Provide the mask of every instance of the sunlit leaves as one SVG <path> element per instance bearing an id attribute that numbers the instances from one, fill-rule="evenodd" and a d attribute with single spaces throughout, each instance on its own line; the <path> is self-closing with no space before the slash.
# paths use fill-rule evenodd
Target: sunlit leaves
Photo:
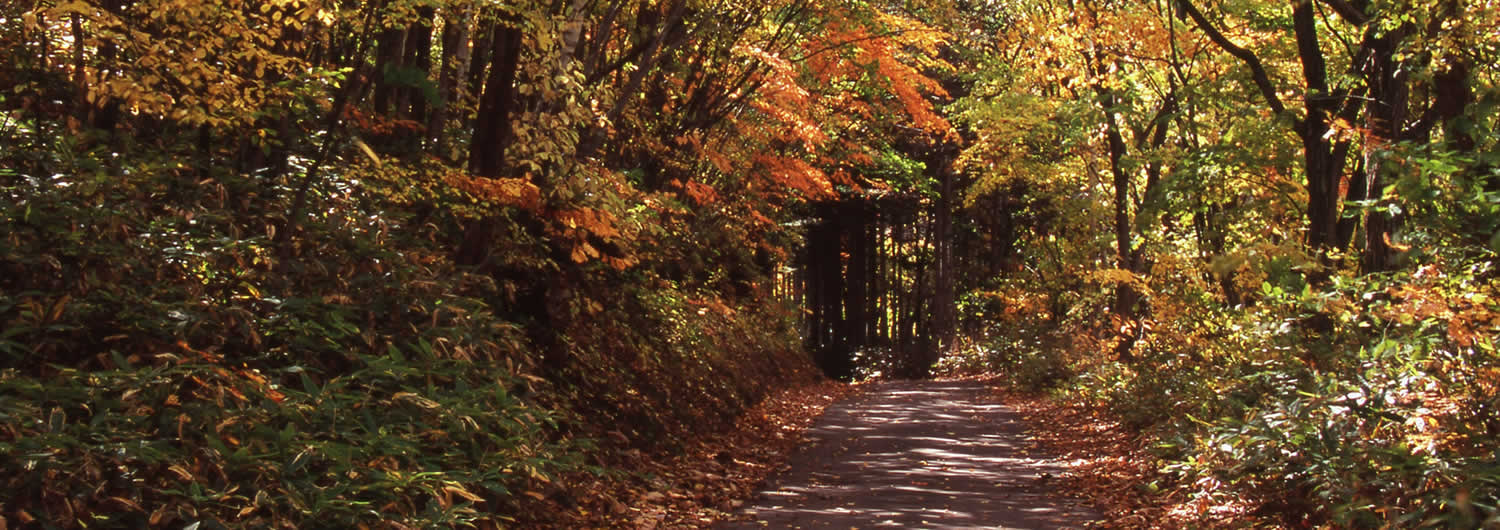
<path id="1" fill-rule="evenodd" d="M 299 55 L 308 42 L 298 36 L 315 25 L 324 24 L 318 18 L 327 12 L 315 4 L 298 1 L 254 4 L 236 0 L 209 2 L 141 1 L 115 12 L 96 2 L 77 0 L 42 6 L 31 13 L 56 43 L 53 60 L 70 66 L 87 103 L 101 109 L 118 105 L 123 111 L 162 117 L 189 124 L 241 127 L 258 115 L 289 104 L 297 90 L 280 82 L 294 79 L 314 83 L 324 82 Z"/>
<path id="2" fill-rule="evenodd" d="M 444 179 L 448 184 L 471 195 L 476 199 L 498 207 L 516 207 L 524 210 L 537 211 L 541 206 L 541 193 L 539 188 L 527 179 L 521 178 L 488 178 L 451 173 Z"/>
<path id="3" fill-rule="evenodd" d="M 762 169 L 776 187 L 794 190 L 811 199 L 816 199 L 831 196 L 832 186 L 827 177 L 823 172 L 805 161 L 796 158 L 773 155 L 762 155 L 753 159 L 757 166 Z"/>

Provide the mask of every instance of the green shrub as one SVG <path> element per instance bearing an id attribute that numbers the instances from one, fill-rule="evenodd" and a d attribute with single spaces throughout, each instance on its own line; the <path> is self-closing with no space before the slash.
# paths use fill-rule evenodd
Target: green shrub
<path id="1" fill-rule="evenodd" d="M 0 378 L 0 453 L 15 456 L 0 464 L 10 512 L 62 525 L 125 526 L 202 524 L 207 526 L 309 526 L 350 527 L 384 520 L 412 526 L 463 525 L 509 513 L 520 494 L 539 492 L 555 475 L 577 468 L 577 444 L 555 440 L 552 414 L 515 396 L 526 385 L 491 367 L 425 355 L 404 355 L 394 348 L 385 357 L 360 356 L 354 370 L 325 379 L 300 366 L 285 366 L 273 374 L 231 365 L 208 353 L 163 354 L 137 365 L 117 356 L 118 368 L 85 372 L 63 368 L 48 378 L 28 377 L 9 369 Z"/>

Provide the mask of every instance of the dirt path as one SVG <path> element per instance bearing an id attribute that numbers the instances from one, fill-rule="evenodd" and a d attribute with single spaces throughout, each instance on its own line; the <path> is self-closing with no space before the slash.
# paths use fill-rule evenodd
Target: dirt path
<path id="1" fill-rule="evenodd" d="M 788 469 L 770 480 L 733 519 L 718 528 L 865 528 L 869 527 L 970 528 L 1042 528 L 1079 527 L 1099 517 L 1095 512 L 1050 490 L 1049 478 L 1062 472 L 1064 466 L 1040 454 L 1033 454 L 1018 413 L 1000 403 L 985 383 L 970 381 L 899 381 L 879 383 L 858 397 L 831 407 L 806 434 L 803 448 L 790 459 Z"/>

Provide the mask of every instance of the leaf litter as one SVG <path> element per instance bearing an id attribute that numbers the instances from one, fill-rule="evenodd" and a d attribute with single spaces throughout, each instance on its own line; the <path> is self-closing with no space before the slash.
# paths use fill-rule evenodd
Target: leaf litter
<path id="1" fill-rule="evenodd" d="M 861 390 L 861 386 L 824 380 L 794 386 L 770 397 L 743 413 L 729 430 L 700 434 L 696 439 L 684 440 L 674 447 L 645 451 L 630 447 L 630 440 L 617 433 L 600 440 L 601 460 L 613 471 L 599 474 L 580 473 L 564 479 L 559 491 L 547 495 L 528 511 L 542 519 L 524 521 L 522 526 L 540 528 L 558 527 L 660 529 L 705 527 L 725 518 L 740 507 L 762 481 L 778 470 L 802 441 L 802 434 L 828 406 Z"/>

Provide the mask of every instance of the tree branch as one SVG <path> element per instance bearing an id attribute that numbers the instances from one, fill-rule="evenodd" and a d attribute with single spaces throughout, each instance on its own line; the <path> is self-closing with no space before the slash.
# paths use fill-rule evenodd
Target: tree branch
<path id="1" fill-rule="evenodd" d="M 1253 79 L 1262 95 L 1275 113 L 1280 115 L 1286 111 L 1285 106 L 1279 98 L 1263 65 L 1254 53 L 1233 43 L 1215 28 L 1193 4 L 1190 0 L 1180 0 L 1184 11 L 1209 38 L 1217 45 L 1246 64 L 1251 70 Z"/>
<path id="2" fill-rule="evenodd" d="M 1329 6 L 1343 18 L 1354 25 L 1361 26 L 1366 24 L 1370 19 L 1361 8 L 1352 4 L 1347 0 L 1321 0 L 1324 4 Z"/>

